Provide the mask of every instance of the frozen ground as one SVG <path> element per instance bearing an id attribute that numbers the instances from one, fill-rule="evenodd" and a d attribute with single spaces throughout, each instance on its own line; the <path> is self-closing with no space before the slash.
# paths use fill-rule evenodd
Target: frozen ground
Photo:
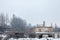
<path id="1" fill-rule="evenodd" d="M 8 40 L 48 40 L 45 38 L 40 38 L 42 39 L 34 38 L 21 38 L 17 39 L 11 38 Z M 47 38 L 50 40 L 60 40 L 60 38 L 55 38 L 57 39 L 51 38 Z"/>

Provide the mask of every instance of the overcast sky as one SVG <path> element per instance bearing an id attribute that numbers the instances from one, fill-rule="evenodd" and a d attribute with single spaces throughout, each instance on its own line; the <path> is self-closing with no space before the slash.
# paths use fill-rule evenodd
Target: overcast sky
<path id="1" fill-rule="evenodd" d="M 12 14 L 16 14 L 15 15 L 24 19 L 29 23 L 31 23 L 35 25 L 36 24 L 42 24 L 43 21 L 46 21 L 46 25 L 50 25 L 52 22 L 54 26 L 55 22 L 59 27 L 60 25 L 60 0 L 0 0 L 0 14 L 1 12 L 5 13 L 9 13 L 10 18 L 12 15 Z"/>

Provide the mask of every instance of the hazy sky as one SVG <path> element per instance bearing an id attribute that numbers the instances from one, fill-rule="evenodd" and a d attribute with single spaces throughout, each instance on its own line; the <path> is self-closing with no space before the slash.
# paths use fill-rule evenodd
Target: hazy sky
<path id="1" fill-rule="evenodd" d="M 24 19 L 29 23 L 36 24 L 42 24 L 43 21 L 46 21 L 46 25 L 50 25 L 52 22 L 54 26 L 55 22 L 59 27 L 60 25 L 60 0 L 0 0 L 0 14 L 1 12 L 5 13 L 9 13 L 9 16 L 13 16 L 11 15 L 15 13 L 16 15 L 16 16 L 20 17 Z"/>

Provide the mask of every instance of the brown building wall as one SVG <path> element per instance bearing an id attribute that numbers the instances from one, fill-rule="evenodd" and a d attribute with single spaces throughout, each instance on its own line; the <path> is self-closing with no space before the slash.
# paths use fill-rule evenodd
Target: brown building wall
<path id="1" fill-rule="evenodd" d="M 36 27 L 32 29 L 34 30 L 32 31 L 37 32 L 53 32 L 53 28 L 51 27 Z"/>

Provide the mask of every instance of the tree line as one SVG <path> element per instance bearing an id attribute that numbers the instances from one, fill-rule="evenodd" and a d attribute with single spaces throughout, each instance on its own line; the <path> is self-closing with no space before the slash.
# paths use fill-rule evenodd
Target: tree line
<path id="1" fill-rule="evenodd" d="M 9 21 L 9 18 L 7 13 L 6 15 L 2 13 L 0 15 L 0 32 L 1 30 L 1 28 L 7 28 L 7 29 L 10 28 L 15 29 L 17 31 L 21 31 L 19 32 L 23 31 L 27 31 L 25 30 L 28 29 L 32 26 L 28 24 L 27 23 L 27 22 L 21 18 L 16 16 L 14 13 L 11 19 L 10 20 L 12 21 Z M 2 29 L 4 31 L 6 30 Z"/>

